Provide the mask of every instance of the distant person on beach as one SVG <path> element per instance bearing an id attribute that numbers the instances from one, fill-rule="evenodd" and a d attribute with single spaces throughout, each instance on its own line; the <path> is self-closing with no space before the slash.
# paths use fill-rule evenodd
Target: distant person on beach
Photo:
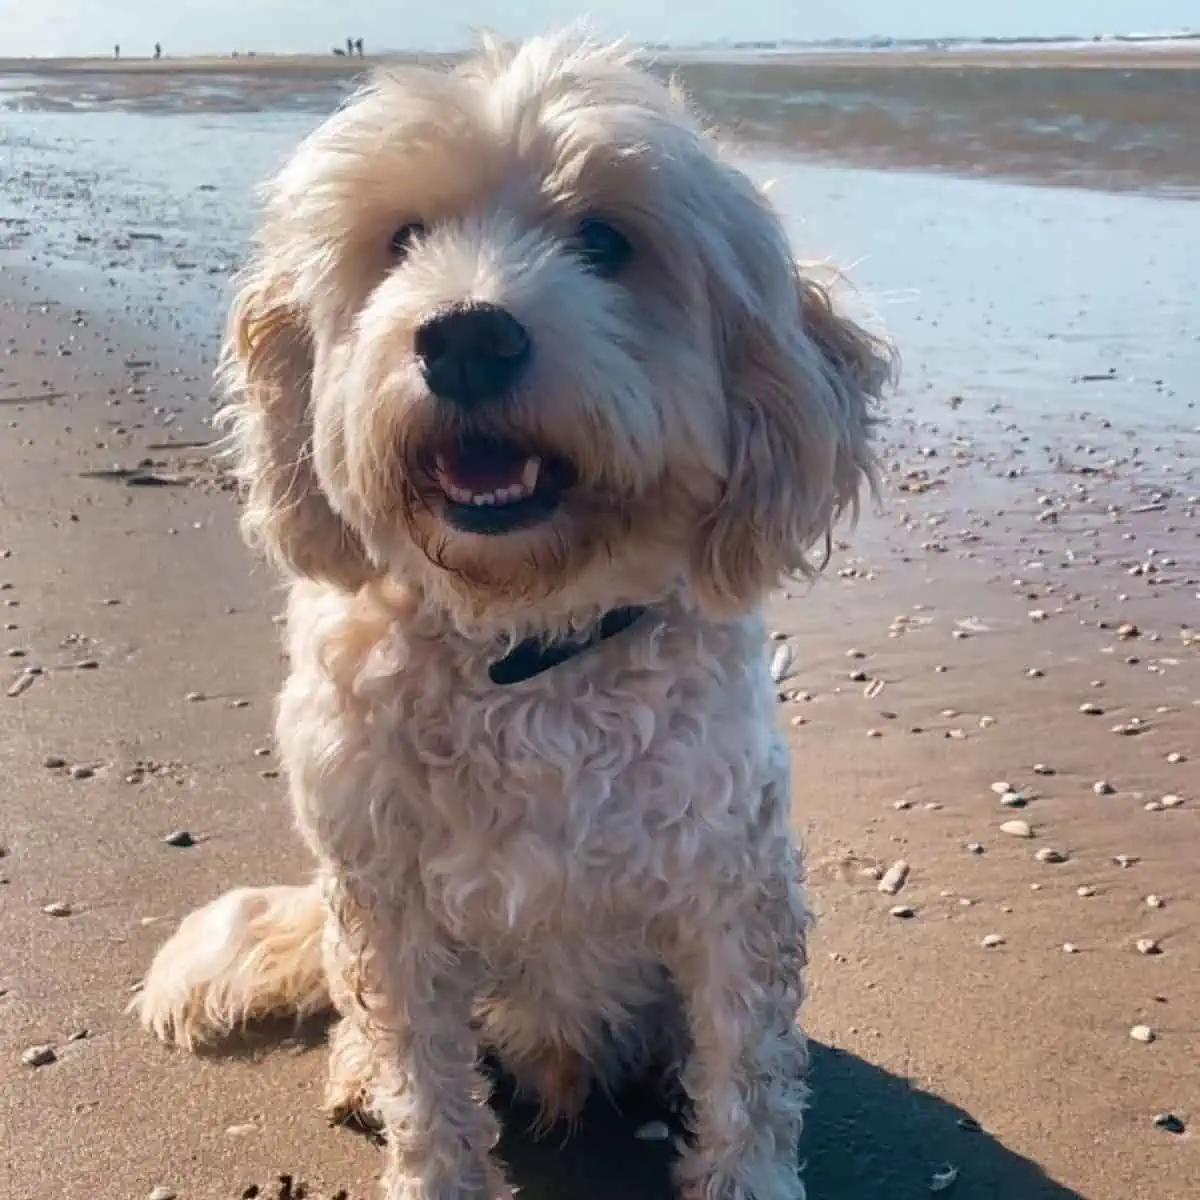
<path id="1" fill-rule="evenodd" d="M 154 57 L 156 61 L 162 58 L 162 48 L 161 43 L 156 42 L 154 48 Z"/>
<path id="2" fill-rule="evenodd" d="M 364 39 L 360 37 L 355 40 L 355 47 L 357 54 L 360 58 L 363 57 L 364 51 Z"/>
<path id="3" fill-rule="evenodd" d="M 121 48 L 119 43 L 114 46 L 114 58 L 119 60 L 121 55 Z"/>
<path id="4" fill-rule="evenodd" d="M 348 36 L 346 39 L 346 52 L 347 56 L 353 56 L 354 50 L 354 40 Z"/>

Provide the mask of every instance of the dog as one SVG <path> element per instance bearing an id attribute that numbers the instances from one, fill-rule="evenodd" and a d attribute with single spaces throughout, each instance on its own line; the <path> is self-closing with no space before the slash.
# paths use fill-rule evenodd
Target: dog
<path id="1" fill-rule="evenodd" d="M 588 1093 L 637 1078 L 676 1079 L 687 1101 L 675 1180 L 687 1200 L 800 1200 L 797 1140 L 806 1099 L 804 1035 L 798 1025 L 810 922 L 800 853 L 789 830 L 789 761 L 777 727 L 761 602 L 787 576 L 816 574 L 833 525 L 874 481 L 874 410 L 893 374 L 890 346 L 836 310 L 829 289 L 796 266 L 780 221 L 762 192 L 728 160 L 676 89 L 638 67 L 632 54 L 573 30 L 512 46 L 490 41 L 457 68 L 384 70 L 306 139 L 268 186 L 253 253 L 241 276 L 218 369 L 229 401 L 224 414 L 245 495 L 243 531 L 280 569 L 289 589 L 285 681 L 275 726 L 298 829 L 318 863 L 311 885 L 239 888 L 188 916 L 153 961 L 136 1004 L 149 1030 L 187 1048 L 217 1040 L 254 1018 L 335 1009 L 326 1104 L 331 1115 L 373 1114 L 389 1143 L 383 1190 L 390 1200 L 483 1200 L 508 1195 L 480 1056 L 486 1048 L 551 1123 L 576 1118 Z"/>

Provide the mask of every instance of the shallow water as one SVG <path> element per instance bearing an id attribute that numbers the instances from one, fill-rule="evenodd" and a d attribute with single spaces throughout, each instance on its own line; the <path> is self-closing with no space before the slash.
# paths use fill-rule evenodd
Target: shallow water
<path id="1" fill-rule="evenodd" d="M 679 78 L 698 105 L 724 132 L 741 141 L 866 165 L 914 166 L 967 174 L 985 174 L 1114 189 L 1196 194 L 1200 189 L 1200 65 L 1110 64 L 1083 69 L 1049 61 L 1032 68 L 904 62 L 903 56 L 883 55 L 877 63 L 735 55 L 723 58 L 699 57 L 654 67 Z M 191 113 L 328 113 L 354 88 L 363 68 L 283 61 L 253 67 L 244 59 L 237 66 L 180 64 L 168 70 L 46 69 L 41 73 L 0 77 L 0 109 L 23 112 L 121 111 L 173 115 Z"/>
<path id="2" fill-rule="evenodd" d="M 1046 186 L 909 169 L 869 169 L 771 149 L 757 141 L 744 145 L 743 161 L 758 178 L 771 179 L 802 258 L 832 258 L 864 293 L 854 301 L 875 312 L 904 349 L 905 409 L 921 420 L 943 411 L 952 396 L 964 397 L 961 419 L 997 403 L 1013 408 L 1014 420 L 1080 410 L 1179 428 L 1194 427 L 1200 363 L 1200 314 L 1194 292 L 1200 273 L 1200 205 L 1188 199 L 1110 189 Z M 345 78 L 126 76 L 100 74 L 69 80 L 71 111 L 45 111 L 54 80 L 8 79 L 10 109 L 0 121 L 0 264 L 51 272 L 93 299 L 136 309 L 138 295 L 172 311 L 180 327 L 211 347 L 227 297 L 227 277 L 247 253 L 256 186 L 351 85 Z M 945 78 L 918 102 L 903 99 L 915 71 L 860 71 L 856 92 L 841 71 L 840 111 L 851 114 L 886 94 L 924 121 L 935 110 L 966 128 L 976 117 L 965 95 L 988 96 L 987 74 L 1033 78 L 1039 96 L 1089 93 L 1074 126 L 1094 140 L 1107 91 L 1092 79 L 1104 71 L 979 72 L 976 80 Z M 1200 92 L 1179 93 L 1177 111 L 1164 109 L 1162 92 L 1180 72 L 1147 70 L 1127 84 L 1161 120 L 1143 127 L 1146 146 L 1184 137 L 1178 117 Z M 792 103 L 752 82 L 762 65 L 699 64 L 713 67 L 708 91 L 740 89 L 759 105 Z M 157 112 L 129 99 L 92 101 L 106 89 L 154 93 Z M 232 92 L 241 98 L 237 112 L 221 100 Z M 1055 74 L 1079 76 L 1070 86 L 1054 83 Z M 1186 136 L 1200 141 L 1200 120 Z"/>

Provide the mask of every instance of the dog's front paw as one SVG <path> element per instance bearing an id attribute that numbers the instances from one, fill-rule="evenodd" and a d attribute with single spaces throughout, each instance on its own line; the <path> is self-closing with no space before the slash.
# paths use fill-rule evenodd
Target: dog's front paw
<path id="1" fill-rule="evenodd" d="M 402 1174 L 394 1174 L 385 1179 L 383 1193 L 385 1200 L 515 1200 L 515 1194 L 511 1187 L 496 1170 L 490 1170 L 483 1186 L 462 1182 L 454 1184 L 445 1183 L 432 1187 L 422 1180 Z"/>
<path id="2" fill-rule="evenodd" d="M 356 1126 L 366 1131 L 381 1131 L 383 1118 L 374 1106 L 372 1093 L 377 1074 L 377 1064 L 373 1056 L 370 1042 L 359 1022 L 351 1018 L 343 1018 L 331 1031 L 329 1037 L 329 1074 L 324 1093 L 323 1110 L 332 1124 Z"/>
<path id="3" fill-rule="evenodd" d="M 731 1165 L 715 1169 L 709 1158 L 693 1149 L 682 1155 L 676 1167 L 675 1175 L 679 1200 L 805 1200 L 805 1191 L 796 1160 L 790 1156 L 780 1159 L 745 1155 Z"/>

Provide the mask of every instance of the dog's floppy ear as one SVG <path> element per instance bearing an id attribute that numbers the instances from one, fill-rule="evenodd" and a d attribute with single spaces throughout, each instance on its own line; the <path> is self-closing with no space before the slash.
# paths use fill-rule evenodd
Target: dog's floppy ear
<path id="1" fill-rule="evenodd" d="M 717 305 L 723 345 L 723 378 L 729 426 L 729 467 L 722 494 L 700 529 L 693 559 L 692 582 L 698 600 L 716 614 L 734 614 L 752 606 L 787 574 L 813 575 L 821 568 L 809 557 L 814 545 L 828 542 L 834 523 L 846 509 L 856 514 L 860 490 L 875 483 L 871 407 L 893 375 L 892 349 L 835 309 L 829 290 L 802 272 L 788 256 L 781 229 L 758 241 L 742 263 L 748 268 L 741 286 Z"/>
<path id="2" fill-rule="evenodd" d="M 334 512 L 322 490 L 313 465 L 312 371 L 313 363 L 311 340 L 305 321 L 290 298 L 287 280 L 267 270 L 260 260 L 244 271 L 227 323 L 218 374 L 229 401 L 220 418 L 231 433 L 236 472 L 247 493 L 241 528 L 248 541 L 290 575 L 322 580 L 353 591 L 375 574 L 356 535 Z"/>

